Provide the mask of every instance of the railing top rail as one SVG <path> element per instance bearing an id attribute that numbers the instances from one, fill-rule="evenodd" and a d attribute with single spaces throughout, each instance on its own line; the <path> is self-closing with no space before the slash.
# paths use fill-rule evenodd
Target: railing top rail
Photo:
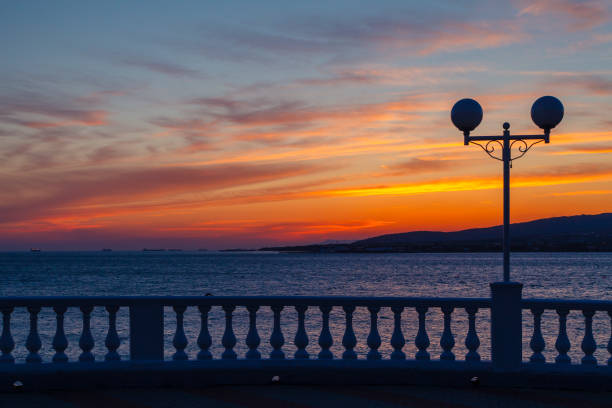
<path id="1" fill-rule="evenodd" d="M 571 299 L 522 299 L 522 309 L 554 309 L 581 310 L 589 309 L 587 310 L 604 311 L 612 311 L 612 301 L 608 300 L 589 300 L 585 299 L 581 300 Z"/>
<path id="2" fill-rule="evenodd" d="M 376 297 L 354 296 L 10 296 L 0 298 L 0 307 L 21 307 L 34 306 L 49 307 L 61 305 L 66 306 L 79 306 L 84 305 L 103 306 L 114 305 L 123 306 L 161 304 L 167 306 L 181 305 L 192 306 L 205 305 L 216 306 L 228 304 L 239 306 L 257 305 L 262 306 L 271 306 L 275 305 L 290 306 L 302 305 L 311 306 L 371 306 L 390 307 L 394 306 L 415 307 L 419 306 L 434 307 L 451 306 L 460 308 L 469 306 L 481 308 L 491 308 L 490 298 L 413 297 Z M 602 311 L 612 311 L 612 300 L 562 299 L 523 299 L 521 303 L 523 309 L 539 308 L 544 309 L 560 309 L 579 310 L 588 309 Z"/>
<path id="3" fill-rule="evenodd" d="M 370 306 L 391 307 L 395 306 L 414 307 L 422 306 L 433 307 L 451 306 L 460 308 L 467 307 L 490 308 L 490 298 L 450 298 L 418 297 L 370 297 L 348 296 L 117 296 L 36 296 L 20 297 L 0 297 L 0 308 L 34 306 L 49 307 L 61 305 L 66 306 L 79 306 L 84 305 L 103 306 L 114 305 L 123 306 L 161 304 L 165 306 L 183 305 L 188 306 L 196 306 L 203 305 L 216 306 L 228 304 L 239 306 L 257 305 L 262 306 L 271 306 L 275 305 L 290 306 L 302 305 L 311 306 Z"/>

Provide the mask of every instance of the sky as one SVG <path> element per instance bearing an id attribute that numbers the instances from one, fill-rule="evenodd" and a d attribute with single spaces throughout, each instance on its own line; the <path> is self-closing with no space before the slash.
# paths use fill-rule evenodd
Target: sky
<path id="1" fill-rule="evenodd" d="M 518 222 L 548 217 L 612 211 L 612 4 L 608 1 L 537 0 L 533 1 L 209 1 L 30 1 L 0 3 L 0 162 L 0 250 L 46 249 L 241 248 L 359 239 L 387 233 L 426 230 L 449 231 L 502 223 L 501 163 L 488 157 L 478 146 L 463 146 L 463 135 L 450 123 L 450 109 L 459 98 L 472 97 L 483 106 L 484 119 L 473 135 L 499 135 L 506 120 L 513 134 L 537 134 L 541 132 L 530 120 L 530 106 L 540 95 L 555 95 L 565 104 L 565 118 L 552 132 L 550 144 L 538 144 L 512 166 L 511 221 Z"/>

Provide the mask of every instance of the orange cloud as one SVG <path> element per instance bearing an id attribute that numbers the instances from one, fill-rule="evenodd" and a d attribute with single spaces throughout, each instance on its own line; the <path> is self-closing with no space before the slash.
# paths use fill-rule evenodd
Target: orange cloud
<path id="1" fill-rule="evenodd" d="M 376 186 L 319 191 L 308 193 L 314 196 L 348 196 L 355 197 L 378 196 L 382 195 L 397 196 L 421 194 L 440 192 L 469 191 L 496 189 L 501 187 L 501 179 L 492 178 L 448 179 L 444 179 L 404 185 Z M 580 183 L 609 179 L 612 175 L 612 167 L 608 166 L 588 165 L 576 165 L 565 168 L 556 168 L 548 171 L 544 171 L 534 176 L 520 176 L 511 178 L 512 187 L 536 187 Z"/>
<path id="2" fill-rule="evenodd" d="M 563 150 L 549 152 L 549 154 L 556 155 L 584 154 L 595 154 L 612 153 L 612 145 L 584 145 L 578 146 L 569 146 Z"/>
<path id="3" fill-rule="evenodd" d="M 520 28 L 515 21 L 497 21 L 493 22 L 483 21 L 478 22 L 462 23 L 447 23 L 443 29 L 434 33 L 425 43 L 419 52 L 422 56 L 442 51 L 449 52 L 454 52 L 462 50 L 492 48 L 512 44 L 526 40 L 528 37 Z M 504 29 L 500 30 L 501 25 Z"/>
<path id="4" fill-rule="evenodd" d="M 570 196 L 591 195 L 601 195 L 612 194 L 612 190 L 585 190 L 581 191 L 576 191 L 566 192 L 556 193 L 552 193 L 549 195 L 556 196 Z"/>
<path id="5" fill-rule="evenodd" d="M 141 201 L 150 202 L 160 198 L 188 193 L 207 192 L 297 176 L 332 168 L 331 166 L 318 166 L 306 164 L 280 164 L 258 165 L 232 164 L 194 167 L 182 167 L 110 168 L 71 172 L 51 172 L 43 175 L 39 174 L 16 178 L 7 177 L 3 181 L 6 192 L 11 192 L 10 196 L 5 196 L 0 209 L 0 223 L 12 222 L 28 219 L 63 216 L 73 205 L 102 204 L 113 207 L 119 198 L 122 206 L 129 207 L 129 203 Z"/>
<path id="6" fill-rule="evenodd" d="M 395 223 L 390 221 L 372 220 L 359 220 L 336 222 L 306 221 L 296 222 L 269 223 L 260 221 L 248 220 L 226 220 L 224 221 L 216 221 L 197 223 L 189 226 L 171 227 L 166 227 L 158 230 L 162 231 L 205 232 L 230 232 L 252 234 L 262 234 L 272 237 L 283 237 L 316 235 L 339 232 L 354 231 L 375 228 Z"/>

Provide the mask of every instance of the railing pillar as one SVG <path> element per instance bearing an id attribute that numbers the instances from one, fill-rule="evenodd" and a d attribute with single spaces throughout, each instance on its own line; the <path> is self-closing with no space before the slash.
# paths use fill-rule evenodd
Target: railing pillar
<path id="1" fill-rule="evenodd" d="M 495 369 L 504 370 L 519 370 L 522 360 L 522 310 L 521 305 L 523 284 L 515 282 L 497 282 L 490 284 L 491 290 L 491 352 L 493 365 Z"/>
<path id="2" fill-rule="evenodd" d="M 164 340 L 163 336 L 164 330 L 164 323 L 163 306 L 158 304 L 152 305 L 133 305 L 129 307 L 130 321 L 130 356 L 131 360 L 164 360 Z"/>

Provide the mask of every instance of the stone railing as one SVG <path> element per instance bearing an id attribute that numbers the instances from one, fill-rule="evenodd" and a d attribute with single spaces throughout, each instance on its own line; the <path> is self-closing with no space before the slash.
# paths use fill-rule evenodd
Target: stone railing
<path id="1" fill-rule="evenodd" d="M 452 312 L 463 308 L 468 316 L 468 331 L 464 343 L 468 351 L 464 358 L 468 363 L 482 360 L 478 351 L 480 342 L 476 329 L 476 316 L 479 309 L 491 308 L 490 299 L 434 298 L 311 297 L 205 297 L 24 297 L 0 298 L 0 310 L 3 316 L 2 334 L 0 338 L 0 363 L 14 363 L 12 354 L 15 344 L 11 331 L 11 316 L 15 308 L 26 308 L 29 315 L 29 330 L 25 343 L 28 354 L 25 360 L 26 365 L 43 362 L 39 352 L 42 346 L 38 326 L 41 308 L 50 308 L 54 311 L 56 327 L 51 346 L 55 352 L 50 361 L 57 364 L 69 362 L 65 352 L 69 344 L 64 329 L 64 316 L 68 308 L 79 308 L 82 315 L 82 328 L 78 344 L 81 351 L 77 362 L 85 363 L 96 361 L 92 352 L 94 344 L 91 327 L 91 315 L 94 308 L 105 308 L 108 317 L 104 360 L 108 362 L 120 360 L 117 349 L 121 346 L 116 324 L 119 308 L 129 308 L 129 360 L 164 360 L 164 307 L 171 307 L 177 319 L 172 342 L 174 349 L 172 360 L 187 360 L 186 348 L 188 344 L 184 324 L 184 314 L 187 308 L 197 308 L 200 314 L 197 361 L 213 359 L 210 349 L 213 343 L 209 329 L 208 318 L 212 307 L 219 307 L 224 311 L 225 329 L 220 340 L 223 347 L 222 360 L 234 360 L 240 358 L 251 360 L 263 359 L 259 349 L 261 341 L 257 326 L 258 309 L 269 307 L 273 314 L 272 330 L 269 342 L 272 349 L 268 359 L 275 360 L 285 359 L 356 360 L 357 354 L 354 349 L 357 343 L 353 323 L 353 315 L 357 307 L 368 310 L 370 323 L 367 339 L 367 360 L 385 359 L 379 351 L 382 341 L 378 327 L 378 315 L 382 308 L 389 308 L 393 314 L 393 333 L 387 340 L 393 349 L 388 358 L 392 360 L 404 360 L 412 358 L 419 361 L 428 361 L 432 359 L 428 351 L 430 340 L 426 324 L 426 313 L 433 308 L 441 310 L 443 317 L 443 331 L 439 341 L 441 352 L 439 360 L 454 361 L 455 336 L 452 331 Z M 417 350 L 414 356 L 407 356 L 403 349 L 406 343 L 402 328 L 402 311 L 412 307 L 418 315 L 418 332 L 413 340 Z M 245 308 L 248 312 L 248 332 L 244 341 L 249 350 L 240 357 L 234 349 L 237 343 L 233 327 L 233 318 L 236 308 Z M 334 307 L 344 312 L 345 327 L 341 342 L 344 350 L 341 356 L 334 356 L 330 349 L 334 342 L 330 329 L 330 313 Z M 320 350 L 312 355 L 305 349 L 314 339 L 310 339 L 305 328 L 305 316 L 308 309 L 316 309 L 320 314 L 321 328 L 317 340 Z M 283 349 L 288 329 L 297 323 L 297 327 L 292 335 L 296 350 L 291 357 Z M 292 308 L 296 315 L 290 326 L 281 322 L 281 312 Z"/>
<path id="2" fill-rule="evenodd" d="M 571 367 L 568 353 L 571 344 L 566 328 L 567 314 L 572 310 L 581 311 L 584 316 L 584 334 L 581 341 L 583 367 L 597 365 L 597 361 L 593 355 L 597 346 L 593 334 L 592 321 L 596 312 L 608 313 L 612 326 L 612 301 L 520 299 L 520 291 L 512 293 L 513 287 L 500 297 L 494 290 L 492 299 L 474 298 L 294 297 L 21 297 L 0 298 L 0 308 L 3 322 L 0 340 L 0 363 L 15 363 L 12 353 L 16 345 L 11 332 L 11 317 L 15 308 L 25 308 L 29 315 L 29 328 L 25 344 L 28 353 L 25 359 L 25 366 L 43 362 L 40 352 L 42 344 L 38 326 L 40 311 L 44 308 L 52 309 L 55 315 L 55 330 L 51 345 L 54 353 L 48 362 L 55 364 L 67 363 L 69 359 L 65 352 L 69 344 L 64 328 L 64 315 L 69 308 L 78 308 L 82 316 L 82 327 L 78 344 L 80 351 L 78 363 L 94 362 L 91 317 L 94 308 L 105 308 L 108 320 L 104 344 L 106 348 L 104 361 L 113 362 L 121 359 L 118 350 L 120 342 L 116 324 L 118 311 L 123 308 L 129 309 L 129 361 L 164 361 L 164 307 L 172 308 L 176 318 L 172 342 L 174 350 L 171 358 L 176 361 L 189 360 L 185 350 L 188 344 L 184 324 L 184 314 L 187 308 L 197 308 L 200 315 L 197 360 L 211 360 L 213 340 L 209 331 L 209 313 L 213 307 L 223 309 L 225 327 L 220 340 L 223 350 L 221 360 L 259 360 L 267 357 L 271 360 L 357 360 L 355 349 L 357 341 L 353 324 L 353 314 L 358 307 L 368 311 L 369 317 L 366 360 L 412 360 L 426 362 L 433 360 L 448 362 L 463 360 L 468 363 L 488 364 L 500 370 L 513 370 L 523 365 L 522 338 L 522 310 L 529 310 L 533 316 L 533 330 L 529 344 L 532 351 L 528 364 L 546 363 L 543 354 L 545 343 L 541 328 L 541 318 L 544 310 L 555 310 L 559 318 L 555 365 Z M 491 361 L 482 361 L 479 353 L 480 341 L 477 331 L 476 318 L 479 309 L 491 309 Z M 443 329 L 439 341 L 441 354 L 432 358 L 428 350 L 430 343 L 426 322 L 427 311 L 434 309 L 441 310 Z M 456 342 L 452 324 L 453 311 L 463 309 L 467 314 L 467 334 L 463 340 L 468 353 L 458 358 L 453 351 Z M 263 356 L 259 348 L 261 341 L 257 323 L 258 311 L 263 308 L 270 308 L 272 315 L 269 356 Z M 407 356 L 403 349 L 407 342 L 402 329 L 402 311 L 413 308 L 419 320 L 411 323 L 419 329 L 413 339 L 417 353 Z M 248 331 L 243 341 L 249 349 L 240 356 L 235 350 L 237 340 L 233 326 L 235 308 L 245 308 L 248 313 Z M 343 352 L 335 357 L 330 350 L 335 341 L 330 331 L 330 313 L 334 308 L 344 313 L 344 330 L 341 340 Z M 385 307 L 393 313 L 393 329 L 389 338 L 382 339 L 378 327 L 378 314 Z M 305 328 L 306 312 L 313 309 L 320 313 L 320 331 L 316 339 L 310 338 Z M 283 349 L 290 334 L 296 349 L 292 356 Z M 383 340 L 393 348 L 388 356 L 383 356 L 379 350 Z M 295 313 L 295 318 L 281 323 L 281 312 L 284 308 L 286 320 L 289 309 Z M 316 340 L 319 347 L 316 353 L 306 347 Z M 606 346 L 612 356 L 612 335 Z M 600 364 L 612 367 L 612 357 Z"/>
<path id="3" fill-rule="evenodd" d="M 581 359 L 581 364 L 587 366 L 594 366 L 599 364 L 593 354 L 597 350 L 597 345 L 593 335 L 593 318 L 596 312 L 607 313 L 610 320 L 610 325 L 612 329 L 612 301 L 574 300 L 544 299 L 527 299 L 522 301 L 522 308 L 530 311 L 533 317 L 533 331 L 529 345 L 532 351 L 529 361 L 536 364 L 545 363 L 546 359 L 542 353 L 546 346 L 542 331 L 542 315 L 545 310 L 554 310 L 558 316 L 558 334 L 554 346 L 558 353 L 554 360 L 557 365 L 568 365 L 572 362 L 568 354 L 571 347 L 571 342 L 567 332 L 567 319 L 570 311 L 580 311 L 584 317 L 584 333 L 580 345 L 584 355 Z M 605 364 L 612 367 L 612 330 L 607 345 L 607 350 L 610 356 Z"/>

